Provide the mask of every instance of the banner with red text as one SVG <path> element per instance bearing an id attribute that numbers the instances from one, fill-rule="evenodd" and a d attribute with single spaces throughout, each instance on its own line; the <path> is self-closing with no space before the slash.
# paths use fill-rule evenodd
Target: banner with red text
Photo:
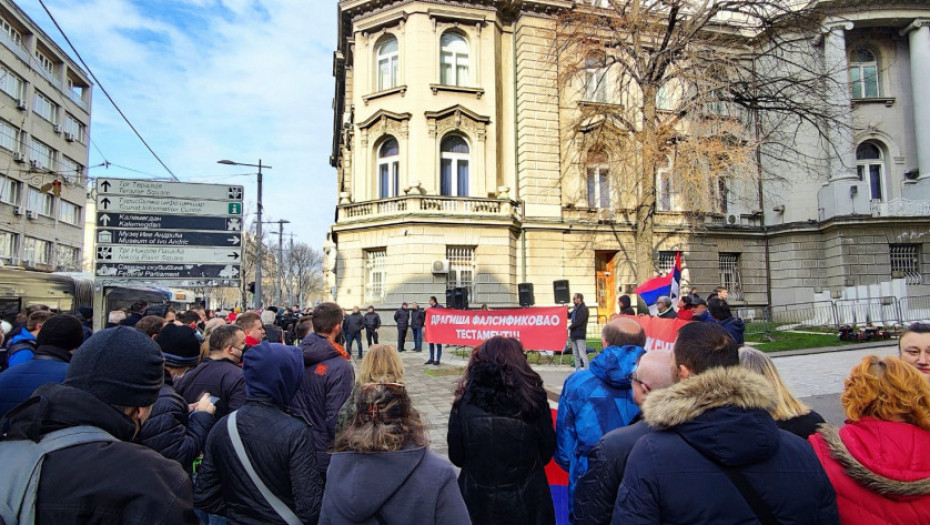
<path id="1" fill-rule="evenodd" d="M 564 349 L 567 341 L 567 309 L 563 306 L 484 311 L 476 310 L 426 309 L 425 342 L 469 346 L 475 346 L 497 335 L 519 339 L 526 350 L 545 350 L 560 351 Z"/>
<path id="2" fill-rule="evenodd" d="M 638 316 L 621 316 L 630 318 L 634 320 L 642 326 L 647 336 L 647 341 L 645 349 L 648 351 L 657 348 L 665 348 L 671 350 L 677 337 L 678 330 L 683 326 L 689 323 L 689 321 L 674 319 L 669 319 L 640 315 Z"/>

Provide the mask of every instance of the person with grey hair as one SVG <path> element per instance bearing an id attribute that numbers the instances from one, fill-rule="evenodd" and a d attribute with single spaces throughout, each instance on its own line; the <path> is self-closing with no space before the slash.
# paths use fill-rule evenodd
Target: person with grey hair
<path id="1" fill-rule="evenodd" d="M 672 305 L 672 300 L 667 296 L 662 295 L 658 298 L 656 303 L 657 309 L 657 317 L 662 318 L 673 319 L 677 319 L 677 314 Z"/>

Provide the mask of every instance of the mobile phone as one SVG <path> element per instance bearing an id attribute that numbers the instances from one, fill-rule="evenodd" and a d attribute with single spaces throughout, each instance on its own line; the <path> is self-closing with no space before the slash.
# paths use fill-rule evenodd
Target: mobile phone
<path id="1" fill-rule="evenodd" d="M 209 400 L 210 400 L 211 403 L 216 404 L 219 400 L 220 398 L 217 396 L 210 396 Z"/>

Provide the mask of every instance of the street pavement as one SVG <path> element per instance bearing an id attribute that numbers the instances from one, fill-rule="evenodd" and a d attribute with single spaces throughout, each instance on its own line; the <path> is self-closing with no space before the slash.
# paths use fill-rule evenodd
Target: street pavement
<path id="1" fill-rule="evenodd" d="M 845 347 L 841 350 L 778 357 L 776 353 L 773 358 L 783 378 L 795 396 L 806 402 L 830 423 L 840 425 L 845 419 L 839 399 L 845 379 L 854 365 L 867 355 L 896 355 L 897 349 L 895 342 L 885 345 L 864 347 Z M 443 455 L 447 455 L 446 431 L 456 385 L 467 361 L 462 355 L 454 355 L 446 349 L 441 366 L 423 365 L 428 358 L 428 352 L 417 353 L 409 350 L 400 354 L 404 363 L 407 388 L 415 407 L 428 427 L 432 450 Z M 574 371 L 573 366 L 540 364 L 532 367 L 541 375 L 554 407 L 565 378 Z"/>

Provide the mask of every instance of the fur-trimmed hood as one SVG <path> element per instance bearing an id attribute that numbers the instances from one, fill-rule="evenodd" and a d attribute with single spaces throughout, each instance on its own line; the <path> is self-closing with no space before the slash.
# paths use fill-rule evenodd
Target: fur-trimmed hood
<path id="1" fill-rule="evenodd" d="M 869 418 L 846 426 L 841 430 L 833 425 L 822 425 L 819 431 L 832 457 L 839 463 L 846 475 L 869 490 L 892 499 L 903 500 L 930 495 L 930 461 L 919 458 L 926 455 L 921 447 L 927 443 L 930 433 L 915 426 L 904 423 L 881 421 Z"/>
<path id="2" fill-rule="evenodd" d="M 690 445 L 717 462 L 732 466 L 746 465 L 764 460 L 777 452 L 779 444 L 779 430 L 768 412 L 775 407 L 775 391 L 761 375 L 738 366 L 710 369 L 668 388 L 650 393 L 642 407 L 644 418 L 651 429 L 675 431 Z"/>

